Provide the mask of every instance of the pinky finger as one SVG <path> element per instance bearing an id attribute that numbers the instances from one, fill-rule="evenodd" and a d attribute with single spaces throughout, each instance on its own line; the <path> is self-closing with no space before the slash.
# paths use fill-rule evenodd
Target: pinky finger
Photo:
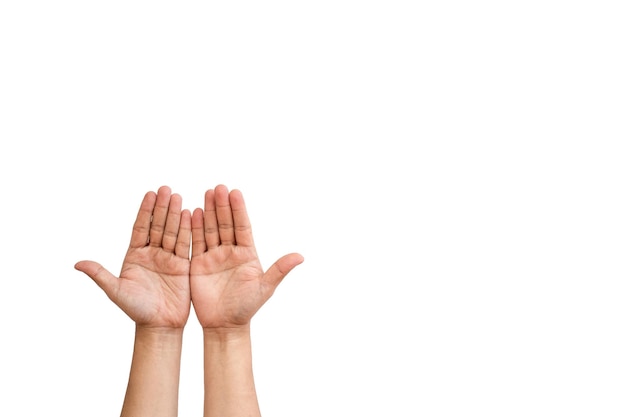
<path id="1" fill-rule="evenodd" d="M 191 218 L 192 236 L 192 257 L 200 255 L 204 253 L 207 249 L 204 231 L 204 215 L 202 209 L 196 208 L 193 213 Z"/>
<path id="2" fill-rule="evenodd" d="M 175 252 L 177 256 L 189 259 L 190 253 L 191 227 L 191 214 L 189 210 L 185 209 L 181 212 L 180 224 L 175 248 Z"/>

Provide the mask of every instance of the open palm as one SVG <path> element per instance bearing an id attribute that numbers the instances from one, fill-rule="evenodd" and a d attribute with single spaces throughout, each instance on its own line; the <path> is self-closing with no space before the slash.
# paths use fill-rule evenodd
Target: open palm
<path id="1" fill-rule="evenodd" d="M 264 273 L 257 255 L 253 240 L 251 228 L 242 194 L 237 190 L 229 191 L 225 186 L 219 185 L 213 190 L 208 190 L 205 194 L 205 210 L 195 209 L 192 218 L 192 254 L 190 270 L 191 297 L 197 317 L 203 328 L 222 328 L 246 326 L 258 310 L 271 296 L 281 281 L 292 269 L 304 260 L 300 255 L 294 253 L 283 256 Z"/>
<path id="2" fill-rule="evenodd" d="M 172 194 L 168 186 L 159 188 L 158 193 L 148 192 L 143 200 L 133 228 L 130 245 L 123 263 L 119 278 L 116 277 L 98 263 L 91 261 L 81 261 L 76 264 L 76 268 L 91 277 L 118 306 L 138 325 L 150 327 L 164 327 L 173 328 L 184 327 L 190 312 L 189 259 L 189 245 L 191 234 L 191 213 L 187 210 L 181 210 L 182 200 L 178 194 Z"/>

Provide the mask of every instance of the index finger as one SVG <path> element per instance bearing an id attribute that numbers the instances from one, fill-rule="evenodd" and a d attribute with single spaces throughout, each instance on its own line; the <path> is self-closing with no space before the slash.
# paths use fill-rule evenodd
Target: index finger
<path id="1" fill-rule="evenodd" d="M 236 189 L 230 192 L 230 203 L 232 211 L 234 226 L 236 244 L 239 246 L 252 246 L 254 245 L 251 227 L 242 193 Z"/>
<path id="2" fill-rule="evenodd" d="M 156 201 L 156 193 L 150 191 L 145 194 L 143 199 L 133 227 L 130 245 L 131 248 L 138 248 L 146 246 L 148 242 L 152 215 Z"/>

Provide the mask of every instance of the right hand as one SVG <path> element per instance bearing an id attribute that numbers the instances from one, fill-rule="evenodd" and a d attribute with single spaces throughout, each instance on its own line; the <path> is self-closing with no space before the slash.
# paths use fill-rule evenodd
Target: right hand
<path id="1" fill-rule="evenodd" d="M 191 232 L 191 213 L 187 210 L 181 210 L 182 198 L 177 194 L 172 194 L 168 186 L 159 187 L 158 193 L 147 192 L 143 200 L 133 228 L 130 245 L 124 260 L 119 279 L 97 262 L 89 261 L 80 261 L 74 267 L 91 277 L 113 302 L 121 308 L 138 326 L 156 328 L 181 328 L 185 326 L 190 312 L 190 295 L 189 274 L 190 268 L 189 251 Z"/>

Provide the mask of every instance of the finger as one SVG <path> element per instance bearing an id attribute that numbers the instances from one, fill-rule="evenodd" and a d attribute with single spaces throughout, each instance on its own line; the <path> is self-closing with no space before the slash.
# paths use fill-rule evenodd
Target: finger
<path id="1" fill-rule="evenodd" d="M 215 206 L 220 242 L 221 245 L 231 245 L 236 243 L 235 240 L 232 211 L 229 200 L 229 193 L 227 188 L 223 185 L 218 185 L 215 189 Z"/>
<path id="2" fill-rule="evenodd" d="M 156 199 L 156 194 L 151 191 L 146 193 L 142 202 L 136 219 L 134 224 L 131 238 L 130 247 L 135 248 L 145 247 L 148 244 L 151 219 Z"/>
<path id="3" fill-rule="evenodd" d="M 200 255 L 207 251 L 207 247 L 205 237 L 205 229 L 204 225 L 203 210 L 199 208 L 196 208 L 193 213 L 191 219 L 192 243 L 192 257 Z"/>
<path id="4" fill-rule="evenodd" d="M 150 233 L 149 242 L 150 246 L 158 247 L 162 247 L 162 240 L 166 222 L 171 192 L 170 188 L 166 186 L 159 187 L 159 189 L 157 194 L 156 201 L 152 215 L 152 222 L 150 226 Z"/>
<path id="5" fill-rule="evenodd" d="M 204 235 L 207 247 L 209 249 L 216 247 L 220 244 L 220 237 L 219 233 L 215 199 L 215 190 L 207 190 L 205 194 L 204 223 Z"/>
<path id="6" fill-rule="evenodd" d="M 238 190 L 233 190 L 230 194 L 230 203 L 232 210 L 232 214 L 234 225 L 235 241 L 238 246 L 252 246 L 254 245 L 251 227 L 242 193 Z"/>
<path id="7" fill-rule="evenodd" d="M 176 255 L 183 258 L 189 259 L 190 249 L 190 241 L 192 232 L 191 227 L 191 214 L 189 210 L 186 209 L 182 211 L 180 221 L 180 226 L 178 231 L 176 244 L 175 251 Z"/>
<path id="8" fill-rule="evenodd" d="M 180 226 L 182 202 L 182 197 L 177 194 L 172 194 L 170 198 L 166 221 L 162 239 L 162 246 L 165 251 L 170 252 L 174 252 L 177 243 L 177 239 Z"/>
<path id="9" fill-rule="evenodd" d="M 273 264 L 265 273 L 262 279 L 274 288 L 278 286 L 285 276 L 298 265 L 302 263 L 305 259 L 299 253 L 292 253 L 282 257 Z"/>
<path id="10" fill-rule="evenodd" d="M 92 261 L 81 261 L 75 264 L 75 269 L 81 271 L 87 275 L 106 293 L 109 298 L 114 299 L 118 285 L 118 279 L 101 265 Z"/>

